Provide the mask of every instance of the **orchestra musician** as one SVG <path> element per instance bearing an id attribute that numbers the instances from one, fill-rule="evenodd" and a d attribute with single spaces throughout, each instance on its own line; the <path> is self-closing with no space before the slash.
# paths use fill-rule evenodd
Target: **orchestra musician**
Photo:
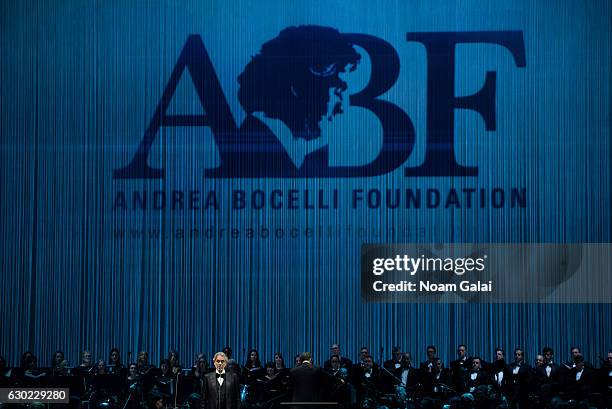
<path id="1" fill-rule="evenodd" d="M 524 351 L 521 347 L 514 348 L 514 360 L 506 365 L 503 348 L 496 348 L 494 361 L 485 369 L 480 358 L 469 359 L 465 346 L 459 345 L 457 360 L 450 364 L 458 370 L 451 373 L 439 358 L 434 357 L 433 367 L 425 366 L 422 374 L 411 366 L 411 356 L 397 347 L 393 347 L 393 355 L 381 368 L 376 366 L 371 356 L 367 355 L 362 358 L 363 365 L 354 365 L 351 373 L 342 367 L 342 357 L 333 354 L 329 359 L 329 367 L 325 372 L 314 367 L 310 356 L 301 358 L 297 373 L 288 372 L 281 352 L 274 353 L 274 361 L 267 362 L 262 376 L 255 379 L 250 403 L 261 409 L 277 409 L 279 401 L 285 400 L 290 386 L 294 397 L 306 397 L 306 393 L 313 393 L 309 400 L 315 399 L 339 402 L 345 407 L 376 405 L 394 407 L 436 407 L 454 402 L 461 396 L 459 389 L 471 391 L 478 402 L 477 392 L 491 403 L 502 394 L 512 407 L 520 409 L 560 405 L 584 404 L 588 401 L 592 406 L 611 407 L 612 387 L 612 351 L 602 359 L 601 369 L 594 370 L 588 366 L 578 348 L 572 348 L 572 368 L 567 361 L 562 368 L 553 361 L 554 354 L 551 348 L 543 348 L 543 354 L 537 355 L 533 369 L 526 363 Z M 38 368 L 36 357 L 30 352 L 24 353 L 21 375 L 17 380 L 17 368 L 6 368 L 6 361 L 0 358 L 0 381 L 1 385 L 30 387 L 61 382 L 81 381 L 80 376 L 86 381 L 85 389 L 72 394 L 90 401 L 91 409 L 101 409 L 103 405 L 109 404 L 116 409 L 122 408 L 135 409 L 155 393 L 168 397 L 180 395 L 179 404 L 185 402 L 183 394 L 177 393 L 176 378 L 170 358 L 162 360 L 159 368 L 143 374 L 138 370 L 149 364 L 146 352 L 138 354 L 138 362 L 130 364 L 121 378 L 126 384 L 115 389 L 114 378 L 122 373 L 114 368 L 122 368 L 118 350 L 114 348 L 110 350 L 108 367 L 103 360 L 92 361 L 90 351 L 83 351 L 78 367 L 81 371 L 67 372 L 65 355 L 59 350 L 52 355 L 51 368 Z M 201 356 L 183 385 L 187 395 L 195 391 L 199 394 L 211 386 L 210 382 L 206 386 L 207 360 Z M 395 400 L 389 395 L 400 394 L 393 386 L 415 388 L 408 401 Z M 473 363 L 461 381 L 462 388 L 457 388 L 454 383 L 455 374 L 462 371 L 467 362 Z M 256 350 L 251 350 L 249 356 L 250 366 L 259 368 L 259 355 Z M 222 386 L 215 374 L 214 388 Z M 435 347 L 428 350 L 428 360 L 435 352 Z M 239 387 L 239 380 L 225 385 L 235 384 Z M 62 379 L 52 379 L 59 374 Z M 178 353 L 174 361 L 178 364 Z M 84 393 L 86 387 L 90 394 Z"/>
<path id="2" fill-rule="evenodd" d="M 367 401 L 371 401 L 375 402 L 379 394 L 382 379 L 380 375 L 380 369 L 375 365 L 372 357 L 369 355 L 363 358 L 363 365 L 361 370 L 353 372 L 352 383 L 356 389 L 357 395 L 357 402 L 363 405 Z"/>
<path id="3" fill-rule="evenodd" d="M 340 367 L 350 370 L 352 366 L 352 361 L 346 357 L 342 357 L 340 351 L 340 345 L 336 343 L 331 345 L 330 350 L 331 354 L 329 359 L 324 362 L 324 370 L 329 371 L 331 364 L 330 359 L 331 361 L 331 356 L 336 356 L 340 357 Z"/>
<path id="4" fill-rule="evenodd" d="M 330 362 L 330 367 L 326 371 L 333 379 L 333 385 L 330 392 L 333 401 L 340 403 L 344 407 L 350 407 L 352 386 L 349 382 L 349 373 L 347 368 L 341 368 L 341 358 L 337 355 L 332 355 L 329 360 Z"/>

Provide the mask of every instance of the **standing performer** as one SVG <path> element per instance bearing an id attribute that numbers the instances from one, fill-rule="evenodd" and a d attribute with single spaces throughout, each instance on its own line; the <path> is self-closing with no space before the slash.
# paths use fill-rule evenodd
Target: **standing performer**
<path id="1" fill-rule="evenodd" d="M 214 356 L 213 361 L 216 371 L 206 374 L 202 392 L 203 397 L 202 404 L 202 409 L 239 409 L 240 405 L 240 391 L 239 376 L 232 371 L 225 371 L 228 360 L 227 356 L 222 352 L 217 352 Z"/>

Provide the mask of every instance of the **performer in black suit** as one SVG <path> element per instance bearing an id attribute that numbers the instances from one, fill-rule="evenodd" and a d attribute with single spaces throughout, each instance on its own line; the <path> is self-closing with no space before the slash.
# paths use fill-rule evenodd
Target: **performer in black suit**
<path id="1" fill-rule="evenodd" d="M 505 355 L 505 351 L 501 348 L 495 348 L 495 357 L 493 362 L 488 365 L 488 371 L 491 375 L 491 383 L 494 389 L 499 393 L 505 392 L 506 381 L 505 376 L 507 375 L 506 370 Z"/>
<path id="2" fill-rule="evenodd" d="M 321 401 L 326 397 L 327 387 L 333 385 L 333 378 L 321 369 L 313 366 L 310 352 L 304 352 L 300 354 L 300 365 L 292 369 L 290 373 L 292 392 L 292 402 L 314 402 Z"/>
<path id="3" fill-rule="evenodd" d="M 594 374 L 592 369 L 586 367 L 584 360 L 581 355 L 574 358 L 576 366 L 570 369 L 565 380 L 564 390 L 566 395 L 566 398 L 580 402 L 584 405 L 587 403 L 589 395 L 591 392 Z"/>
<path id="4" fill-rule="evenodd" d="M 353 371 L 352 383 L 356 389 L 357 395 L 357 402 L 362 408 L 370 405 L 377 400 L 379 393 L 381 390 L 381 384 L 382 380 L 379 367 L 375 365 L 371 356 L 366 356 L 363 361 L 363 367 L 358 371 Z"/>
<path id="5" fill-rule="evenodd" d="M 464 390 L 471 393 L 475 391 L 479 386 L 484 385 L 490 385 L 490 376 L 486 372 L 481 369 L 481 359 L 478 357 L 474 357 L 472 360 L 472 366 L 471 370 L 467 373 L 464 380 L 465 384 Z"/>
<path id="6" fill-rule="evenodd" d="M 225 370 L 228 360 L 226 355 L 222 352 L 218 352 L 214 355 L 213 362 L 215 367 L 215 371 L 205 375 L 205 379 L 203 384 L 202 397 L 202 409 L 239 409 L 240 405 L 240 385 L 239 376 L 233 372 Z"/>
<path id="7" fill-rule="evenodd" d="M 506 393 L 509 399 L 514 402 L 518 408 L 527 408 L 528 406 L 529 386 L 531 378 L 531 369 L 524 359 L 524 352 L 522 348 L 517 347 L 514 351 L 514 361 L 507 366 L 505 378 L 506 382 Z"/>
<path id="8" fill-rule="evenodd" d="M 540 394 L 543 402 L 546 403 L 550 402 L 552 398 L 560 389 L 562 385 L 563 377 L 562 369 L 553 361 L 554 353 L 553 349 L 549 347 L 543 348 L 544 364 L 536 368 L 535 375 L 536 381 L 540 388 Z"/>
<path id="9" fill-rule="evenodd" d="M 452 379 L 453 383 L 458 390 L 460 390 L 466 373 L 471 369 L 471 357 L 468 356 L 467 351 L 467 346 L 463 344 L 459 344 L 457 348 L 457 353 L 458 359 L 451 362 L 450 367 L 452 375 Z"/>

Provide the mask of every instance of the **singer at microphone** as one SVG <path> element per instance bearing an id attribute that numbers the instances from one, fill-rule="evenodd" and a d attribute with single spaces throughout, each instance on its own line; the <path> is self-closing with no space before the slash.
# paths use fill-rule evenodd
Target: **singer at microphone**
<path id="1" fill-rule="evenodd" d="M 203 396 L 201 409 L 239 409 L 240 405 L 240 382 L 239 377 L 235 372 L 226 370 L 228 359 L 226 355 L 222 352 L 218 352 L 214 355 L 213 362 L 215 367 L 215 371 L 205 375 L 202 391 Z"/>

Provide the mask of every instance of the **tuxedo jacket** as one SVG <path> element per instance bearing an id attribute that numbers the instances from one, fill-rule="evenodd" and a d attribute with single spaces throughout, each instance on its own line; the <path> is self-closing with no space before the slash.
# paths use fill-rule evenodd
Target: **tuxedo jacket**
<path id="1" fill-rule="evenodd" d="M 563 372 L 561 368 L 556 364 L 550 364 L 551 369 L 550 376 L 547 375 L 546 368 L 547 365 L 535 368 L 535 378 L 538 385 L 549 384 L 555 384 L 559 383 L 563 381 Z"/>
<path id="2" fill-rule="evenodd" d="M 464 389 L 466 391 L 470 391 L 470 388 L 476 388 L 482 385 L 488 385 L 492 383 L 490 381 L 491 377 L 488 372 L 482 370 L 478 370 L 477 374 L 475 379 L 472 379 L 472 371 L 466 373 L 464 377 L 465 384 Z"/>
<path id="3" fill-rule="evenodd" d="M 205 375 L 202 390 L 202 402 L 201 409 L 240 409 L 240 385 L 239 376 L 232 371 L 227 371 L 226 369 L 223 385 L 219 386 L 216 376 L 216 372 L 212 372 Z"/>
<path id="4" fill-rule="evenodd" d="M 328 390 L 334 381 L 333 376 L 319 368 L 313 367 L 306 365 L 301 365 L 290 370 L 290 376 L 292 392 L 292 402 L 315 402 L 323 400 L 327 395 Z"/>
<path id="5" fill-rule="evenodd" d="M 580 380 L 576 381 L 576 376 L 578 371 L 576 368 L 572 368 L 568 373 L 565 380 L 565 392 L 571 399 L 582 400 L 587 399 L 592 389 L 594 371 L 585 367 L 582 373 Z"/>

